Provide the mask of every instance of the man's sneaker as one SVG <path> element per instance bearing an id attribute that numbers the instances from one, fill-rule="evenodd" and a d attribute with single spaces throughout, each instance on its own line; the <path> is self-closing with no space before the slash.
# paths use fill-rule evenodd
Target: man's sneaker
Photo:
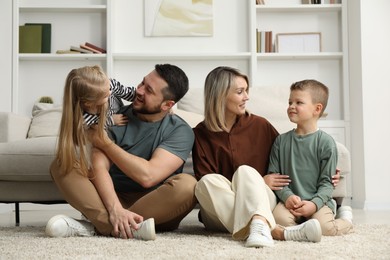
<path id="1" fill-rule="evenodd" d="M 67 216 L 63 215 L 56 215 L 49 220 L 46 226 L 45 232 L 48 236 L 53 237 L 61 237 L 84 236 L 89 237 L 95 235 L 95 231 L 94 227 L 90 222 L 81 220 L 77 220 Z"/>
<path id="2" fill-rule="evenodd" d="M 285 240 L 298 241 L 316 242 L 320 242 L 321 240 L 322 232 L 320 224 L 318 220 L 316 219 L 311 219 L 301 224 L 296 226 L 286 227 L 284 231 L 284 234 Z"/>
<path id="3" fill-rule="evenodd" d="M 352 209 L 350 206 L 342 206 L 337 210 L 336 219 L 344 219 L 352 223 L 353 218 Z"/>
<path id="4" fill-rule="evenodd" d="M 247 238 L 245 246 L 248 247 L 270 247 L 274 246 L 274 242 L 272 237 L 271 234 L 269 226 L 263 221 L 258 219 L 253 219 L 250 225 L 250 230 L 249 237 Z"/>
<path id="5" fill-rule="evenodd" d="M 140 223 L 138 223 L 138 227 L 139 227 L 137 230 L 133 229 L 131 229 L 134 238 L 144 240 L 155 240 L 156 236 L 155 229 L 155 225 L 154 218 L 150 218 Z"/>

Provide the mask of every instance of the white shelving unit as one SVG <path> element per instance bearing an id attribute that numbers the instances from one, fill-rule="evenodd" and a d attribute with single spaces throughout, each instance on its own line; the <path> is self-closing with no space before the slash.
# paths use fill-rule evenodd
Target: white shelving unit
<path id="1" fill-rule="evenodd" d="M 349 94 L 347 38 L 348 39 L 346 18 L 347 0 L 342 0 L 342 4 L 317 4 L 309 5 L 301 4 L 300 0 L 283 1 L 279 0 L 267 0 L 265 5 L 256 5 L 255 1 L 250 1 L 250 42 L 251 60 L 250 73 L 253 85 L 260 86 L 270 86 L 275 85 L 288 87 L 294 82 L 304 79 L 311 78 L 319 80 L 328 86 L 330 90 L 330 96 L 327 109 L 328 115 L 326 119 L 320 120 L 319 126 L 329 133 L 337 140 L 345 144 L 349 145 L 349 104 L 348 100 Z M 272 31 L 272 41 L 275 45 L 277 33 L 298 33 L 321 32 L 321 52 L 315 53 L 258 53 L 256 49 L 256 29 L 263 31 Z"/>
<path id="2" fill-rule="evenodd" d="M 56 54 L 55 52 L 60 49 L 65 50 L 70 48 L 70 46 L 76 46 L 87 41 L 106 48 L 109 44 L 108 40 L 110 33 L 110 21 L 108 18 L 110 0 L 75 0 L 61 1 L 39 0 L 13 0 L 13 47 L 13 68 L 12 91 L 12 112 L 29 115 L 34 102 L 41 96 L 52 96 L 57 104 L 62 103 L 62 96 L 65 79 L 70 70 L 76 67 L 98 64 L 106 70 L 109 66 L 108 54 Z M 19 46 L 19 25 L 26 23 L 52 23 L 51 53 L 37 54 L 23 53 L 19 53 L 17 46 Z"/>
<path id="3" fill-rule="evenodd" d="M 48 95 L 53 97 L 56 103 L 62 103 L 63 86 L 66 76 L 71 69 L 87 65 L 100 64 L 107 72 L 109 76 L 117 78 L 126 84 L 136 85 L 157 63 L 172 63 L 181 67 L 188 74 L 191 88 L 202 88 L 207 73 L 217 66 L 225 65 L 238 68 L 249 75 L 252 86 L 290 86 L 292 82 L 306 78 L 315 78 L 329 86 L 331 95 L 327 111 L 329 116 L 320 122 L 320 126 L 331 134 L 339 141 L 349 145 L 349 94 L 346 9 L 348 0 L 343 0 L 341 4 L 302 5 L 300 0 L 266 0 L 266 5 L 256 5 L 254 0 L 239 1 L 235 0 L 214 0 L 214 34 L 210 37 L 144 37 L 144 0 L 139 0 L 13 0 L 13 44 L 18 47 L 18 26 L 27 22 L 52 23 L 52 54 L 19 54 L 17 48 L 13 48 L 12 111 L 23 114 L 30 114 L 33 103 L 41 96 Z M 318 53 L 256 53 L 256 29 L 273 31 L 273 43 L 277 33 L 305 32 L 322 32 L 322 51 Z M 57 49 L 69 49 L 71 45 L 76 46 L 87 41 L 107 49 L 107 54 L 54 54 Z"/>

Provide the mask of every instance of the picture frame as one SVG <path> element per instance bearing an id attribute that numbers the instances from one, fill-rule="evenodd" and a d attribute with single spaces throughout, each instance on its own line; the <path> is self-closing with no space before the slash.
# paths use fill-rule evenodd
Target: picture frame
<path id="1" fill-rule="evenodd" d="M 283 53 L 307 53 L 320 52 L 322 51 L 321 36 L 321 32 L 300 32 L 296 33 L 280 33 L 276 34 L 276 52 Z"/>

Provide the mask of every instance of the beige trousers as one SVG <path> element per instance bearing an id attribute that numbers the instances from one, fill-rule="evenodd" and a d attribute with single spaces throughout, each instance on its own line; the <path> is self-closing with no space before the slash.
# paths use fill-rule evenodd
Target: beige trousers
<path id="1" fill-rule="evenodd" d="M 125 193 L 117 193 L 123 207 L 142 216 L 146 219 L 153 217 L 155 219 L 156 231 L 170 231 L 176 229 L 179 225 L 182 219 L 193 209 L 196 204 L 196 199 L 194 195 L 194 189 L 197 182 L 193 176 L 184 173 L 172 176 L 157 188 L 149 192 Z M 109 219 L 109 214 L 104 205 L 95 187 L 89 179 L 80 175 L 75 169 L 67 174 L 63 174 L 61 170 L 55 162 L 53 162 L 50 169 L 52 177 L 61 192 L 68 203 L 88 218 L 97 230 L 99 234 L 109 236 L 113 228 Z"/>
<path id="2" fill-rule="evenodd" d="M 208 174 L 202 177 L 198 182 L 195 188 L 195 194 L 200 205 L 200 210 L 202 221 L 207 229 L 212 230 L 228 232 L 232 234 L 234 239 L 243 240 L 249 236 L 249 226 L 251 219 L 254 215 L 260 215 L 266 218 L 271 229 L 275 227 L 275 221 L 271 210 L 276 206 L 276 197 L 271 189 L 265 183 L 262 177 L 254 168 L 245 165 L 239 167 L 234 174 L 231 182 L 220 174 Z"/>
<path id="3" fill-rule="evenodd" d="M 352 232 L 353 228 L 353 224 L 347 220 L 341 219 L 335 219 L 333 212 L 328 206 L 324 206 L 310 217 L 316 219 L 320 222 L 323 236 L 336 236 L 346 234 Z M 292 214 L 290 212 L 285 206 L 282 202 L 279 202 L 275 208 L 273 212 L 275 219 L 277 224 L 284 226 L 294 226 L 307 219 L 298 219 Z"/>

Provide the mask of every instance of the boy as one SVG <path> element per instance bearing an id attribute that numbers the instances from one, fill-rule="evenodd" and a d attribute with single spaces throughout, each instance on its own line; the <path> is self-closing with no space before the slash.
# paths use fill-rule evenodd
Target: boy
<path id="1" fill-rule="evenodd" d="M 275 191 L 277 196 L 280 201 L 273 211 L 276 223 L 285 226 L 292 226 L 312 218 L 317 219 L 320 223 L 323 235 L 340 235 L 349 233 L 353 227 L 351 214 L 345 214 L 338 219 L 334 218 L 335 206 L 332 201 L 333 186 L 331 180 L 331 175 L 336 171 L 337 157 L 337 149 L 336 144 L 332 137 L 318 128 L 317 122 L 322 115 L 327 105 L 329 90 L 324 84 L 315 80 L 305 80 L 291 84 L 290 90 L 289 105 L 287 111 L 290 121 L 297 124 L 297 128 L 277 137 L 272 148 L 268 173 L 278 173 L 290 176 L 291 182 L 288 186 Z"/>

